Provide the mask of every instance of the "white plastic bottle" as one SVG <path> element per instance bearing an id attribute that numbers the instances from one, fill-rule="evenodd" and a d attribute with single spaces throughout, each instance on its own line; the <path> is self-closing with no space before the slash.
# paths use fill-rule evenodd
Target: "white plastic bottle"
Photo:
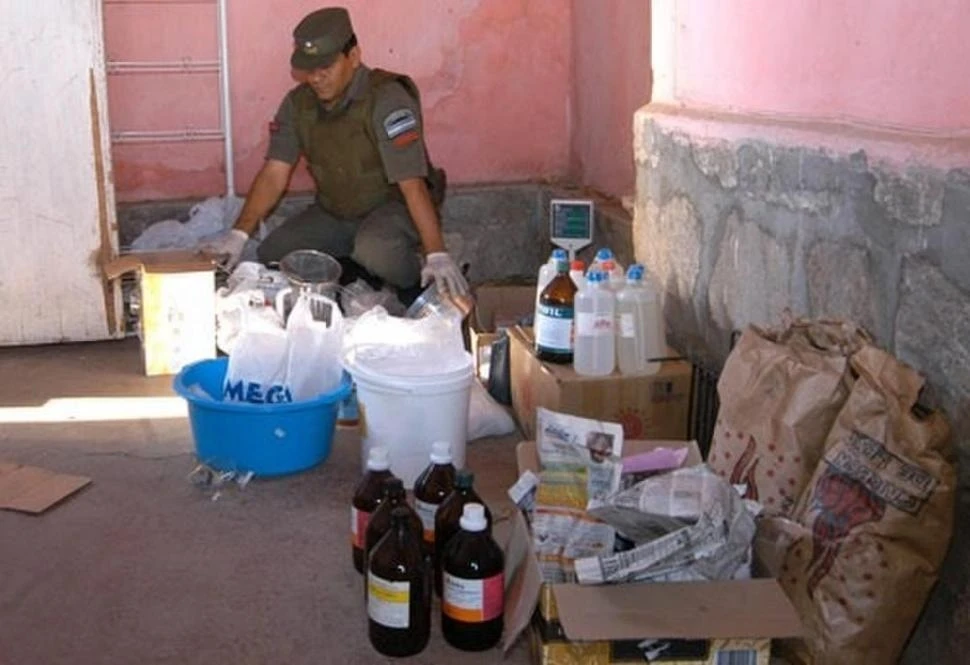
<path id="1" fill-rule="evenodd" d="M 537 320 L 538 315 L 539 299 L 542 292 L 552 279 L 556 276 L 557 270 L 557 261 L 568 261 L 568 255 L 564 249 L 558 248 L 553 250 L 547 262 L 542 265 L 538 271 L 535 301 L 535 316 L 534 320 Z"/>
<path id="2" fill-rule="evenodd" d="M 615 259 L 608 259 L 602 263 L 602 270 L 605 274 L 608 287 L 615 293 L 622 289 L 626 283 L 624 272 Z"/>
<path id="3" fill-rule="evenodd" d="M 606 274 L 597 269 L 587 274 L 586 286 L 575 295 L 575 307 L 576 327 L 574 357 L 574 368 L 577 374 L 589 376 L 604 376 L 612 373 L 616 365 L 614 322 L 615 318 L 615 297 L 606 280 Z"/>
<path id="4" fill-rule="evenodd" d="M 650 279 L 645 279 L 645 270 L 641 264 L 632 264 L 627 272 L 626 286 L 616 295 L 616 343 L 618 365 L 621 373 L 629 375 L 654 375 L 660 370 L 661 362 L 652 359 L 661 358 L 666 355 L 666 343 L 662 303 L 659 291 Z"/>
<path id="5" fill-rule="evenodd" d="M 574 259 L 570 265 L 569 275 L 578 289 L 582 289 L 585 284 L 585 264 L 583 260 L 579 259 Z"/>
<path id="6" fill-rule="evenodd" d="M 587 274 L 593 270 L 599 270 L 607 273 L 607 281 L 614 290 L 619 290 L 625 281 L 625 274 L 623 266 L 616 259 L 611 249 L 605 247 L 599 249 L 587 270 Z"/>
<path id="7" fill-rule="evenodd" d="M 606 247 L 598 249 L 586 272 L 587 276 L 594 270 L 603 270 L 603 263 L 608 260 L 614 260 L 612 250 Z"/>

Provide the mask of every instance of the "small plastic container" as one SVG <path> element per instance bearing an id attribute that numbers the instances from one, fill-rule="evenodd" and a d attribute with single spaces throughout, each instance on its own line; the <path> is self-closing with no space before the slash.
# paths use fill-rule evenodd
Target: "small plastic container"
<path id="1" fill-rule="evenodd" d="M 578 292 L 575 299 L 575 309 L 576 323 L 575 335 L 574 368 L 577 374 L 588 376 L 607 376 L 615 370 L 616 362 L 614 323 L 615 317 L 615 296 L 606 281 L 607 277 L 605 273 L 594 269 L 587 275 L 587 286 Z"/>

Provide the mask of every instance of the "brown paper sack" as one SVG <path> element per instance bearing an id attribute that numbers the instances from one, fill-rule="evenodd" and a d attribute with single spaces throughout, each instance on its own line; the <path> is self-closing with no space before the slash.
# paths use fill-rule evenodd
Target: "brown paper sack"
<path id="1" fill-rule="evenodd" d="M 709 465 L 732 484 L 745 486 L 745 497 L 760 502 L 768 515 L 789 515 L 819 460 L 826 436 L 848 395 L 851 381 L 848 370 L 848 357 L 868 342 L 868 336 L 853 324 L 835 321 L 797 321 L 778 331 L 765 330 L 750 326 L 745 330 L 726 362 L 718 383 L 720 407 L 708 459 Z"/>
<path id="2" fill-rule="evenodd" d="M 872 345 L 853 356 L 852 367 L 859 376 L 826 441 L 823 457 L 794 510 L 793 521 L 776 519 L 774 526 L 783 532 L 774 543 L 786 546 L 779 573 L 780 582 L 800 612 L 808 637 L 802 648 L 816 665 L 890 665 L 896 663 L 937 576 L 951 537 L 955 495 L 955 471 L 948 424 L 941 413 L 916 415 L 913 410 L 924 381 L 918 373 Z"/>

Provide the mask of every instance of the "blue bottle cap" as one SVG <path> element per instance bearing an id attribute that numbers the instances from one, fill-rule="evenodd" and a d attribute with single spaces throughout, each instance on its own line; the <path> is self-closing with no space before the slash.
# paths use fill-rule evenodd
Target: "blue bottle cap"
<path id="1" fill-rule="evenodd" d="M 612 251 L 608 248 L 603 247 L 599 249 L 596 254 L 596 260 L 603 261 L 608 260 L 614 258 Z"/>
<path id="2" fill-rule="evenodd" d="M 552 251 L 551 257 L 556 260 L 562 259 L 564 260 L 568 259 L 568 256 L 566 250 L 561 248 L 557 248 Z"/>

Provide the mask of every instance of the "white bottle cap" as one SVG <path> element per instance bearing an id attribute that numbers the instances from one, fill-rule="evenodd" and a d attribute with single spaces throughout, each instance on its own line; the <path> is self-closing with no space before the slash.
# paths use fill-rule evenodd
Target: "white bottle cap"
<path id="1" fill-rule="evenodd" d="M 487 526 L 487 522 L 485 516 L 484 505 L 477 503 L 469 503 L 464 505 L 462 517 L 460 519 L 460 526 L 462 530 L 473 532 L 479 532 L 485 530 Z"/>
<path id="2" fill-rule="evenodd" d="M 390 469 L 388 448 L 382 446 L 378 446 L 370 449 L 367 462 L 367 469 L 374 471 L 384 471 Z"/>
<path id="3" fill-rule="evenodd" d="M 432 463 L 437 464 L 450 464 L 452 461 L 451 448 L 450 443 L 443 441 L 437 441 L 432 443 L 432 448 L 430 458 Z"/>

